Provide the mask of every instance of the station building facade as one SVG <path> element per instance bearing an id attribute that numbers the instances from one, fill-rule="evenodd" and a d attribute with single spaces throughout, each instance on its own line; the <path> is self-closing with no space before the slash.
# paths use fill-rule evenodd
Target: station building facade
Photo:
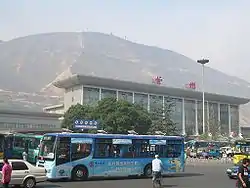
<path id="1" fill-rule="evenodd" d="M 50 113 L 50 114 L 44 112 L 24 111 L 20 110 L 0 109 L 0 131 L 7 131 L 22 132 L 26 132 L 47 131 L 52 131 L 61 130 L 61 122 L 59 119 L 62 115 L 58 114 L 54 114 Z"/>
<path id="2" fill-rule="evenodd" d="M 202 120 L 202 113 L 203 109 L 202 100 L 202 92 L 177 88 L 173 88 L 151 84 L 144 84 L 105 78 L 81 75 L 73 75 L 72 77 L 53 83 L 56 87 L 65 89 L 64 100 L 64 112 L 72 105 L 79 103 L 81 104 L 96 105 L 99 100 L 108 97 L 113 97 L 119 100 L 125 100 L 129 102 L 139 104 L 150 112 L 165 106 L 165 105 L 170 99 L 173 104 L 172 115 L 172 120 L 175 122 L 180 134 L 191 135 L 198 135 L 203 133 Z M 239 134 L 241 130 L 239 124 L 239 109 L 240 105 L 248 103 L 249 99 L 234 97 L 209 93 L 205 93 L 205 112 L 206 132 L 212 124 L 219 127 L 218 128 L 223 135 L 227 136 L 233 132 Z"/>

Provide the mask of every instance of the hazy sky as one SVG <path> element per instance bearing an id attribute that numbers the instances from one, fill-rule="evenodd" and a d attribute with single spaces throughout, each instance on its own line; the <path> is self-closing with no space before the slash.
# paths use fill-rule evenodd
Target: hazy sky
<path id="1" fill-rule="evenodd" d="M 84 30 L 111 33 L 121 37 L 126 36 L 130 40 L 137 42 L 161 47 L 181 53 L 195 60 L 201 57 L 208 57 L 211 62 L 209 66 L 216 68 L 224 72 L 244 78 L 250 81 L 250 63 L 248 58 L 250 58 L 249 48 L 250 40 L 250 0 L 0 0 L 0 39 L 5 40 L 27 35 L 39 33 L 63 31 L 79 31 Z"/>

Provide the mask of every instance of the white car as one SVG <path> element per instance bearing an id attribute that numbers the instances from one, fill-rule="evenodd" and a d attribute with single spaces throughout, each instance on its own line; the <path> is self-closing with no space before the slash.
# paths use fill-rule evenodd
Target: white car
<path id="1" fill-rule="evenodd" d="M 28 162 L 23 160 L 11 159 L 9 159 L 9 162 L 12 167 L 12 173 L 10 185 L 21 185 L 25 188 L 33 188 L 35 187 L 37 183 L 46 181 L 47 179 L 46 174 L 46 170 L 43 168 L 34 166 Z M 0 160 L 0 178 L 2 178 L 2 174 L 3 160 Z"/>

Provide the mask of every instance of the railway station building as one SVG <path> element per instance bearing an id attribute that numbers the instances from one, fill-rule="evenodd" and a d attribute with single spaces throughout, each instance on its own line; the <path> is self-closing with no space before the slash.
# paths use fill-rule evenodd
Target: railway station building
<path id="1" fill-rule="evenodd" d="M 126 100 L 132 103 L 137 103 L 149 111 L 153 111 L 157 109 L 161 106 L 163 107 L 165 103 L 170 101 L 174 104 L 172 111 L 172 120 L 175 122 L 180 134 L 187 135 L 198 135 L 203 133 L 202 120 L 202 113 L 203 109 L 202 100 L 202 92 L 194 90 L 168 87 L 160 85 L 139 83 L 114 79 L 82 75 L 74 75 L 66 79 L 55 82 L 54 86 L 65 90 L 64 99 L 64 104 L 61 106 L 64 112 L 72 105 L 79 103 L 82 104 L 95 105 L 100 100 L 107 97 L 113 97 L 119 100 Z M 249 99 L 223 95 L 209 93 L 205 93 L 205 114 L 206 130 L 208 130 L 210 124 L 212 124 L 219 127 L 221 134 L 227 136 L 233 132 L 239 134 L 241 130 L 239 124 L 239 106 L 248 103 Z"/>

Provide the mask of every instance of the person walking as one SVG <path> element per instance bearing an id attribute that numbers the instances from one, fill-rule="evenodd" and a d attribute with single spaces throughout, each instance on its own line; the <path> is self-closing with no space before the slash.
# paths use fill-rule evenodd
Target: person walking
<path id="1" fill-rule="evenodd" d="M 153 185 L 155 181 L 158 177 L 160 180 L 160 186 L 161 186 L 163 182 L 162 181 L 162 173 L 161 175 L 163 168 L 163 164 L 161 160 L 159 159 L 159 155 L 155 155 L 155 158 L 152 162 L 152 171 L 153 177 L 152 179 Z"/>
<path id="2" fill-rule="evenodd" d="M 248 173 L 249 159 L 245 158 L 244 158 L 242 162 L 242 164 L 239 168 L 238 173 L 238 178 L 237 185 L 238 183 L 238 188 L 250 188 L 249 178 L 248 177 Z"/>
<path id="3" fill-rule="evenodd" d="M 8 188 L 9 186 L 10 180 L 11 182 L 12 169 L 11 165 L 9 163 L 7 158 L 5 157 L 3 160 L 4 164 L 2 168 L 2 180 L 3 188 Z"/>
<path id="4" fill-rule="evenodd" d="M 28 153 L 27 155 L 26 150 L 24 150 L 22 154 L 23 160 L 26 161 L 28 160 Z"/>

